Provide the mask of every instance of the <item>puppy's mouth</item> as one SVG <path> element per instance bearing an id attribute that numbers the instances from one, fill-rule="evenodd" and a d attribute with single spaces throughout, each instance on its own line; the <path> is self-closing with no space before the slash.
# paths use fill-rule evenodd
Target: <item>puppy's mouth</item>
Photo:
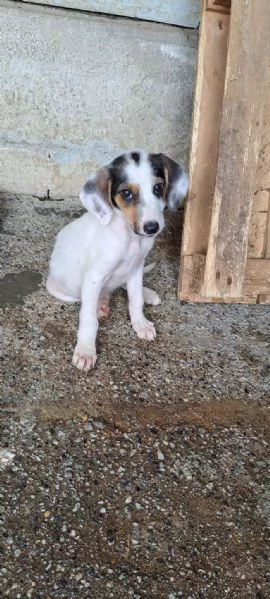
<path id="1" fill-rule="evenodd" d="M 136 235 L 144 237 L 154 237 L 158 234 L 156 233 L 157 234 L 152 234 L 142 233 L 138 231 L 133 228 L 133 232 L 134 231 Z"/>

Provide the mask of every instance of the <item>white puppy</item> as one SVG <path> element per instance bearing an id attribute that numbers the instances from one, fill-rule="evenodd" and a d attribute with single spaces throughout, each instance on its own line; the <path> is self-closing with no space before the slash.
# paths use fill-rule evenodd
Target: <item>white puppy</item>
<path id="1" fill-rule="evenodd" d="M 59 299 L 68 302 L 81 301 L 80 319 L 77 344 L 73 356 L 73 364 L 82 370 L 87 371 L 96 364 L 96 339 L 98 327 L 98 317 L 108 316 L 110 294 L 116 288 L 126 284 L 129 303 L 129 312 L 133 329 L 141 339 L 154 340 L 156 335 L 154 325 L 146 319 L 143 313 L 143 302 L 156 305 L 161 301 L 155 292 L 143 287 L 144 261 L 153 245 L 155 236 L 164 228 L 163 208 L 176 209 L 186 195 L 188 188 L 188 177 L 180 166 L 162 154 L 150 154 L 140 151 L 127 153 L 117 158 L 89 178 L 80 194 L 81 200 L 87 211 L 83 216 L 67 225 L 58 235 L 51 259 L 47 287 L 48 292 Z"/>

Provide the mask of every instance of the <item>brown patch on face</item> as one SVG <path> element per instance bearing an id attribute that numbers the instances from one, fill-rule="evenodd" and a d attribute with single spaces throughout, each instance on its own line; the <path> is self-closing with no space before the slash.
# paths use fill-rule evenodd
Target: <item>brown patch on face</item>
<path id="1" fill-rule="evenodd" d="M 136 185 L 128 183 L 122 183 L 119 187 L 115 196 L 114 200 L 118 207 L 125 215 L 135 232 L 137 228 L 138 216 L 139 192 L 139 187 Z M 127 199 L 120 193 L 126 191 L 124 190 L 129 190 L 132 195 L 132 199 Z"/>

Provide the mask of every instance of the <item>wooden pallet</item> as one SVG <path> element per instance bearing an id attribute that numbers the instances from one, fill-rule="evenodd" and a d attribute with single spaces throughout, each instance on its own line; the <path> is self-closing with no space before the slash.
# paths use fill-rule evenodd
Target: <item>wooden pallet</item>
<path id="1" fill-rule="evenodd" d="M 179 280 L 179 298 L 183 300 L 205 302 L 250 303 L 270 303 L 270 67 L 270 0 L 204 0 L 202 9 L 190 163 L 190 190 L 186 205 Z"/>

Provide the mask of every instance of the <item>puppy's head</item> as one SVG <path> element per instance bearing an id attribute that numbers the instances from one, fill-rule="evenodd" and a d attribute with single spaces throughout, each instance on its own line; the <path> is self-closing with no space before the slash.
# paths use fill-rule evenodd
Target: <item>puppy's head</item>
<path id="1" fill-rule="evenodd" d="M 125 153 L 112 161 L 109 165 L 98 170 L 96 174 L 89 178 L 80 194 L 81 201 L 87 210 L 95 214 L 103 225 L 107 225 L 110 221 L 115 210 L 121 211 L 128 221 L 135 233 L 145 236 L 153 236 L 158 234 L 164 226 L 163 212 L 166 207 L 172 210 L 177 210 L 186 195 L 188 188 L 188 178 L 181 166 L 162 154 L 150 154 L 140 151 Z"/>

